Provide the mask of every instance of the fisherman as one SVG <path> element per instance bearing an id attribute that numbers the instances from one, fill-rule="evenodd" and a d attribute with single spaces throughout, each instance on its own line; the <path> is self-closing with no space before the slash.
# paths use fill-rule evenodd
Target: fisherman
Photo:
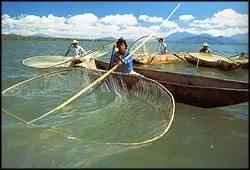
<path id="1" fill-rule="evenodd" d="M 243 52 L 242 52 L 239 57 L 240 58 L 246 58 L 247 57 L 245 53 Z"/>
<path id="2" fill-rule="evenodd" d="M 213 51 L 209 48 L 208 47 L 208 43 L 206 42 L 203 43 L 203 48 L 199 50 L 201 51 L 198 52 L 203 53 L 207 53 L 211 54 L 212 52 Z"/>
<path id="3" fill-rule="evenodd" d="M 164 38 L 159 38 L 158 41 L 160 43 L 159 46 L 159 53 L 162 54 L 166 54 L 167 52 L 167 45 Z"/>
<path id="4" fill-rule="evenodd" d="M 72 45 L 70 49 L 66 52 L 65 56 L 67 56 L 69 52 L 72 52 L 74 56 L 74 57 L 71 61 L 71 63 L 70 67 L 75 67 L 75 65 L 84 62 L 80 59 L 81 54 L 82 55 L 86 55 L 87 53 L 79 44 L 78 46 L 78 42 L 77 40 L 73 40 L 72 43 Z M 87 67 L 84 63 L 82 65 L 82 66 Z"/>
<path id="5" fill-rule="evenodd" d="M 120 37 L 116 43 L 116 47 L 119 49 L 111 56 L 110 64 L 109 64 L 111 69 L 115 65 L 119 65 L 117 69 L 118 72 L 122 72 L 127 73 L 140 75 L 140 74 L 134 71 L 133 68 L 133 62 L 132 64 L 133 59 L 133 55 L 130 55 L 130 51 L 126 48 L 128 47 L 126 40 Z M 128 58 L 126 57 L 129 56 Z"/>

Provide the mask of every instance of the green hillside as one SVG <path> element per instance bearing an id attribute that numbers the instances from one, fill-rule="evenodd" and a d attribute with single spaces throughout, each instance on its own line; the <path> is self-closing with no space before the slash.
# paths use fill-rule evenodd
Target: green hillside
<path id="1" fill-rule="evenodd" d="M 28 36 L 24 36 L 13 34 L 2 34 L 2 40 L 9 40 L 26 41 L 71 41 L 76 38 L 60 38 L 44 37 L 38 37 Z M 76 39 L 79 41 L 109 41 L 116 40 L 112 37 L 107 37 L 109 38 L 97 39 Z"/>

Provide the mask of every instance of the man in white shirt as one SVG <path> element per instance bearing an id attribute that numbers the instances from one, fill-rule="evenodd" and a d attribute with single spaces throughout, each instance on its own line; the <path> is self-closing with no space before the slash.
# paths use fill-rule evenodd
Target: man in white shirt
<path id="1" fill-rule="evenodd" d="M 86 55 L 87 53 L 82 47 L 78 45 L 78 41 L 77 40 L 73 40 L 72 45 L 74 46 L 70 48 L 70 50 L 68 50 L 65 56 L 67 56 L 67 55 L 70 51 L 74 52 L 73 53 L 76 58 L 80 57 L 81 54 Z"/>
<path id="2" fill-rule="evenodd" d="M 71 61 L 71 66 L 69 67 L 75 67 L 75 65 L 81 63 L 81 64 L 83 67 L 87 67 L 86 64 L 82 63 L 82 61 L 80 59 L 81 55 L 86 55 L 87 53 L 79 44 L 78 46 L 78 42 L 77 40 L 73 40 L 72 45 L 74 46 L 72 47 L 71 45 L 71 47 L 66 53 L 65 55 L 66 57 L 69 52 L 72 52 L 75 58 L 74 57 Z"/>
<path id="3" fill-rule="evenodd" d="M 160 44 L 159 47 L 159 54 L 166 54 L 167 52 L 167 44 L 165 42 L 164 38 L 159 38 L 158 40 Z"/>

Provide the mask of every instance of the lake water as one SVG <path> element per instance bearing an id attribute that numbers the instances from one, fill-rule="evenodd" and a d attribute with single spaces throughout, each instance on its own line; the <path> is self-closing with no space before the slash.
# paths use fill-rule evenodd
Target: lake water
<path id="1" fill-rule="evenodd" d="M 22 168 L 80 168 L 84 167 L 97 168 L 247 168 L 249 165 L 249 156 L 248 152 L 249 148 L 248 123 L 249 102 L 236 105 L 224 107 L 207 109 L 176 103 L 174 120 L 170 129 L 163 137 L 156 141 L 146 145 L 134 146 L 126 146 L 108 145 L 93 143 L 86 140 L 74 140 L 64 136 L 65 132 L 60 132 L 56 129 L 49 128 L 49 123 L 57 123 L 49 118 L 46 126 L 30 127 L 25 125 L 15 120 L 2 112 L 2 168 L 9 168 L 15 167 Z M 133 127 L 129 127 L 129 121 L 133 122 L 139 118 L 132 114 L 140 113 L 145 123 L 152 121 L 158 126 L 156 119 L 149 121 L 153 108 L 145 103 L 132 98 L 126 103 L 121 103 L 114 105 L 122 99 L 114 96 L 106 96 L 106 94 L 96 93 L 95 96 L 91 95 L 87 96 L 83 107 L 81 114 L 96 114 L 93 124 L 90 124 L 88 117 L 73 124 L 68 123 L 68 134 L 76 127 L 81 125 L 82 131 L 87 130 L 82 127 L 92 125 L 92 129 L 88 133 L 83 133 L 79 130 L 76 135 L 84 135 L 85 138 L 90 139 L 95 136 L 98 130 L 99 137 L 103 136 L 107 139 L 116 137 L 120 132 L 130 138 L 142 138 L 144 134 L 134 133 Z M 36 56 L 53 55 L 51 56 L 64 55 L 71 42 L 47 41 L 37 41 L 33 42 L 25 41 L 2 41 L 2 90 L 12 85 L 32 77 L 53 71 L 55 69 L 42 69 L 30 68 L 22 64 L 22 60 L 29 57 Z M 150 68 L 200 75 L 245 81 L 249 81 L 248 70 L 244 69 L 239 69 L 227 72 L 208 68 L 201 67 L 197 68 L 193 65 L 188 63 L 172 63 L 163 65 L 151 65 Z M 227 56 L 235 55 L 244 52 L 248 52 L 248 45 L 209 45 L 213 52 Z M 168 43 L 168 52 L 198 51 L 201 46 L 198 44 Z M 111 121 L 109 123 L 119 128 L 119 122 L 127 122 L 127 129 L 109 131 L 109 127 L 98 128 L 98 124 L 108 117 Z M 25 106 L 15 106 L 16 112 L 21 111 L 28 107 L 40 113 L 44 112 L 36 102 L 39 107 L 35 107 L 34 103 L 28 101 Z M 103 45 L 103 42 L 88 42 L 86 41 L 79 44 L 89 49 L 94 49 Z M 100 59 L 108 61 L 110 53 Z M 148 124 L 147 132 L 151 129 L 152 124 Z M 110 113 L 115 114 L 116 118 L 110 117 Z M 26 115 L 28 119 L 32 115 Z M 14 106 L 16 102 L 12 101 Z"/>

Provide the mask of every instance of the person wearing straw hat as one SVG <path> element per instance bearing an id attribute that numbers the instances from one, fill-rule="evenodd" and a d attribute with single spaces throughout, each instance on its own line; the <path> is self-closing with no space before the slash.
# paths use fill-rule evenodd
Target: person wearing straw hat
<path id="1" fill-rule="evenodd" d="M 166 54 L 167 52 L 167 45 L 164 38 L 159 38 L 158 40 L 160 44 L 158 50 L 159 48 L 159 54 Z"/>
<path id="2" fill-rule="evenodd" d="M 201 51 L 198 52 L 203 53 L 207 53 L 211 54 L 212 52 L 213 51 L 209 48 L 208 47 L 208 43 L 206 42 L 203 43 L 203 48 L 199 50 Z"/>
<path id="3" fill-rule="evenodd" d="M 78 41 L 77 40 L 73 40 L 72 42 L 72 46 L 71 46 L 70 50 L 68 50 L 65 56 L 67 56 L 69 52 L 73 52 L 73 55 L 77 58 L 81 55 L 83 54 L 84 55 L 88 53 L 79 45 L 78 46 Z"/>
<path id="4" fill-rule="evenodd" d="M 74 57 L 71 61 L 71 63 L 70 67 L 75 67 L 76 64 L 82 63 L 82 60 L 80 60 L 80 56 L 82 55 L 86 55 L 87 53 L 79 44 L 78 46 L 78 42 L 77 40 L 73 40 L 72 43 L 71 47 L 70 48 L 66 53 L 65 56 L 67 56 L 69 52 L 72 52 L 75 58 Z M 88 66 L 84 65 L 84 63 L 81 65 L 86 67 Z"/>
<path id="5" fill-rule="evenodd" d="M 119 38 L 116 43 L 116 47 L 119 49 L 115 53 L 111 55 L 110 64 L 110 68 L 114 67 L 115 65 L 119 64 L 119 65 L 116 71 L 119 72 L 134 74 L 140 75 L 140 74 L 134 71 L 133 68 L 133 55 L 130 55 L 130 53 L 130 52 L 127 48 L 128 46 L 126 40 L 122 38 Z M 127 58 L 128 57 L 127 56 L 131 56 Z"/>

